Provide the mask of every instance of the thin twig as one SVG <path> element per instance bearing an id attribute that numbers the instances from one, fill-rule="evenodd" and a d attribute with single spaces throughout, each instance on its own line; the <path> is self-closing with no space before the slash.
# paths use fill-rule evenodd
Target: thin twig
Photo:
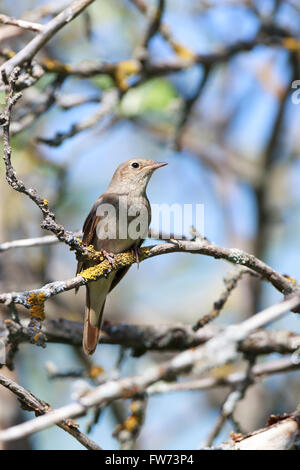
<path id="1" fill-rule="evenodd" d="M 159 382 L 151 386 L 147 390 L 147 394 L 152 395 L 179 392 L 182 391 L 193 391 L 206 390 L 217 387 L 233 387 L 245 381 L 246 376 L 246 372 L 235 372 L 227 376 L 220 378 L 212 376 L 203 379 L 187 380 L 183 382 Z M 270 375 L 284 373 L 299 370 L 300 368 L 300 363 L 296 363 L 293 359 L 293 355 L 289 357 L 267 362 L 253 366 L 252 371 L 253 379 L 257 380 L 257 379 L 266 377 Z"/>
<path id="2" fill-rule="evenodd" d="M 15 90 L 17 78 L 20 72 L 20 68 L 15 68 L 9 79 L 9 91 L 7 95 L 5 110 L 0 118 L 0 123 L 3 127 L 4 157 L 3 155 L 6 171 L 6 178 L 8 183 L 13 189 L 26 195 L 36 204 L 41 211 L 43 216 L 42 228 L 52 231 L 57 237 L 60 240 L 67 244 L 78 253 L 88 253 L 88 250 L 82 245 L 80 240 L 71 232 L 66 231 L 63 226 L 60 225 L 56 222 L 54 213 L 50 209 L 48 205 L 48 201 L 44 198 L 39 197 L 36 190 L 32 188 L 27 188 L 23 182 L 17 178 L 16 172 L 13 167 L 11 161 L 11 156 L 12 152 L 10 144 L 10 130 L 11 112 L 13 107 L 17 100 L 21 97 L 21 93 L 16 93 Z"/>
<path id="3" fill-rule="evenodd" d="M 93 127 L 98 124 L 102 119 L 106 117 L 110 117 L 110 120 L 113 121 L 114 113 L 118 103 L 119 97 L 119 90 L 114 88 L 102 94 L 102 98 L 97 110 L 90 116 L 86 119 L 82 121 L 71 126 L 69 130 L 65 132 L 59 132 L 52 138 L 48 138 L 38 137 L 37 141 L 44 144 L 55 147 L 60 145 L 66 140 L 76 135 L 81 132 L 85 131 Z"/>
<path id="4" fill-rule="evenodd" d="M 8 25 L 18 26 L 17 27 L 35 32 L 39 32 L 40 33 L 42 32 L 44 28 L 41 24 L 28 21 L 11 17 L 8 16 L 4 14 L 0 14 L 0 23 Z"/>
<path id="5" fill-rule="evenodd" d="M 38 416 L 44 415 L 52 411 L 51 407 L 45 402 L 41 400 L 35 396 L 30 392 L 7 377 L 1 374 L 0 375 L 0 384 L 8 389 L 17 396 L 21 403 L 22 404 L 22 408 L 28 411 L 34 411 L 37 417 Z M 56 425 L 65 431 L 70 434 L 88 450 L 102 450 L 102 448 L 78 429 L 78 425 L 74 422 L 70 420 L 64 420 Z"/>
<path id="6" fill-rule="evenodd" d="M 206 447 L 210 447 L 219 434 L 227 420 L 230 418 L 234 421 L 233 418 L 233 414 L 239 401 L 244 397 L 245 393 L 248 388 L 253 382 L 252 368 L 254 364 L 255 358 L 254 356 L 251 356 L 243 380 L 235 385 L 233 390 L 229 393 L 224 402 L 221 408 L 218 419 L 213 429 L 209 435 L 204 445 Z M 240 432 L 240 428 L 236 431 Z"/>
<path id="7" fill-rule="evenodd" d="M 207 315 L 201 317 L 193 327 L 194 331 L 196 331 L 201 328 L 208 323 L 214 320 L 220 313 L 228 299 L 231 293 L 236 287 L 238 282 L 243 276 L 245 274 L 255 275 L 253 272 L 247 269 L 240 268 L 237 272 L 225 278 L 224 281 L 226 287 L 225 291 L 221 294 L 220 298 L 215 302 L 214 301 L 213 310 Z"/>
<path id="8" fill-rule="evenodd" d="M 16 67 L 20 67 L 25 63 L 29 63 L 40 49 L 63 27 L 74 19 L 87 7 L 95 0 L 77 0 L 51 20 L 44 26 L 42 31 L 14 56 L 6 62 L 0 67 L 0 73 L 4 80 L 8 80 L 11 74 Z"/>

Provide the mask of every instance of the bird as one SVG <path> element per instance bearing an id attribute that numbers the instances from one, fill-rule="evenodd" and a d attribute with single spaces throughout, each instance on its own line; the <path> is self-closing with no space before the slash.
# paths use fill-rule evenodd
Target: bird
<path id="1" fill-rule="evenodd" d="M 118 166 L 106 191 L 98 197 L 85 220 L 83 227 L 83 236 L 82 241 L 85 246 L 93 245 L 94 249 L 102 252 L 112 265 L 114 255 L 128 250 L 134 251 L 138 263 L 138 250 L 146 237 L 151 220 L 151 207 L 146 194 L 147 185 L 154 171 L 166 165 L 166 162 L 159 162 L 146 158 L 134 158 L 126 161 Z M 102 320 L 106 297 L 119 282 L 130 268 L 126 266 L 112 271 L 108 276 L 89 282 L 86 286 L 86 299 L 83 338 L 82 343 L 84 352 L 88 355 L 93 354 L 99 341 Z M 92 261 L 79 261 L 77 267 L 77 274 L 96 263 Z"/>

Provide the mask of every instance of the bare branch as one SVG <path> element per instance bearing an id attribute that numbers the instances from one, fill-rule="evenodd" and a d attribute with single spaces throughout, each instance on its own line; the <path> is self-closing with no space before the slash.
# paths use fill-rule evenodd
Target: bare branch
<path id="1" fill-rule="evenodd" d="M 36 32 L 42 32 L 44 28 L 43 25 L 20 19 L 15 19 L 17 18 L 10 17 L 4 14 L 0 14 L 0 23 L 8 25 L 11 25 L 19 27 L 23 29 L 24 29 Z"/>
<path id="2" fill-rule="evenodd" d="M 21 403 L 23 409 L 30 411 L 34 411 L 37 416 L 44 415 L 52 411 L 51 407 L 45 402 L 41 400 L 25 389 L 4 375 L 0 374 L 0 384 L 8 389 L 17 396 Z M 102 450 L 102 448 L 84 434 L 78 429 L 78 424 L 71 420 L 67 420 L 60 423 L 56 425 L 71 435 L 86 448 L 89 450 Z"/>
<path id="3" fill-rule="evenodd" d="M 190 325 L 178 324 L 170 325 L 166 324 L 152 325 L 141 325 L 104 321 L 100 343 L 120 345 L 125 348 L 132 348 L 136 356 L 148 351 L 179 351 L 204 344 L 222 331 L 222 328 L 208 324 L 195 333 Z M 300 347 L 300 335 L 283 330 L 276 331 L 266 330 L 258 330 L 239 344 L 238 348 L 241 353 L 258 355 L 274 353 L 287 354 L 295 353 Z M 80 347 L 82 342 L 83 324 L 62 318 L 57 320 L 44 320 L 42 330 L 49 343 L 61 343 Z M 10 341 L 17 344 L 30 341 L 31 336 L 26 326 L 9 319 L 5 323 L 10 335 Z"/>
<path id="4" fill-rule="evenodd" d="M 21 97 L 21 93 L 15 93 L 15 89 L 16 81 L 20 71 L 20 68 L 15 68 L 9 80 L 9 92 L 7 96 L 5 109 L 0 123 L 3 127 L 4 157 L 3 155 L 6 171 L 6 178 L 8 183 L 13 189 L 26 195 L 35 203 L 42 212 L 43 218 L 42 228 L 52 231 L 57 237 L 60 240 L 67 244 L 73 249 L 80 253 L 87 254 L 88 250 L 84 248 L 79 239 L 71 232 L 66 231 L 63 227 L 56 222 L 54 213 L 49 209 L 48 202 L 45 198 L 39 197 L 35 189 L 26 187 L 22 181 L 17 178 L 16 173 L 12 165 L 11 161 L 10 130 L 11 112 L 13 107 L 17 100 Z"/>
<path id="5" fill-rule="evenodd" d="M 172 375 L 176 376 L 180 374 L 193 371 L 199 375 L 212 369 L 232 361 L 238 357 L 238 344 L 249 336 L 253 331 L 274 321 L 282 316 L 289 310 L 296 307 L 300 301 L 300 295 L 294 295 L 293 297 L 279 304 L 274 305 L 268 308 L 239 324 L 227 327 L 224 331 L 217 335 L 202 346 L 185 351 L 177 355 L 170 360 L 148 369 L 140 375 L 113 381 L 109 381 L 88 392 L 76 402 L 65 406 L 25 423 L 0 431 L 0 441 L 8 441 L 17 439 L 22 436 L 26 436 L 46 428 L 65 419 L 81 415 L 89 408 L 96 405 L 103 405 L 120 398 L 129 398 L 145 391 L 148 387 L 156 382 Z"/>
<path id="6" fill-rule="evenodd" d="M 161 24 L 161 20 L 164 12 L 165 6 L 165 0 L 158 0 L 158 4 L 152 16 L 149 21 L 149 23 L 146 29 L 146 30 L 141 47 L 146 50 L 147 50 L 150 41 L 160 28 Z"/>
<path id="7" fill-rule="evenodd" d="M 147 390 L 147 394 L 151 395 L 185 391 L 192 391 L 205 390 L 217 387 L 232 387 L 237 385 L 245 380 L 246 376 L 246 372 L 237 372 L 221 378 L 217 378 L 212 376 L 201 379 L 189 380 L 182 382 L 159 382 L 151 386 Z M 270 375 L 298 370 L 300 369 L 300 363 L 296 363 L 293 359 L 293 356 L 290 357 L 267 362 L 253 366 L 252 371 L 253 378 L 256 379 L 263 378 Z"/>
<path id="8" fill-rule="evenodd" d="M 234 273 L 230 276 L 224 278 L 225 287 L 226 287 L 225 291 L 221 294 L 220 298 L 214 303 L 214 307 L 212 311 L 207 315 L 199 319 L 193 327 L 194 331 L 198 331 L 197 330 L 213 320 L 219 315 L 221 311 L 228 299 L 231 293 L 236 287 L 238 282 L 244 274 L 256 275 L 252 271 L 241 268 Z"/>
<path id="9" fill-rule="evenodd" d="M 289 450 L 293 448 L 298 444 L 300 437 L 300 411 L 295 411 L 297 412 L 287 415 L 271 417 L 270 421 L 275 423 L 245 436 L 233 436 L 233 439 L 218 446 L 212 449 L 233 450 Z"/>
<path id="10" fill-rule="evenodd" d="M 251 356 L 247 365 L 247 369 L 244 375 L 243 380 L 235 385 L 233 390 L 229 392 L 221 407 L 220 413 L 216 423 L 213 429 L 209 435 L 206 441 L 205 446 L 211 446 L 216 438 L 219 434 L 228 419 L 231 419 L 237 429 L 240 433 L 240 429 L 233 417 L 234 412 L 238 403 L 244 396 L 249 386 L 253 384 L 253 379 L 252 368 L 256 359 L 254 356 Z"/>
<path id="11" fill-rule="evenodd" d="M 59 242 L 59 239 L 54 235 L 49 235 L 47 236 L 37 237 L 35 238 L 21 239 L 8 242 L 1 243 L 0 246 L 0 253 L 3 252 L 7 251 L 11 249 L 18 248 L 35 247 L 39 246 L 50 245 L 55 244 Z M 79 232 L 74 232 L 74 236 L 79 237 L 83 236 L 82 235 L 82 231 L 77 231 Z"/>
<path id="12" fill-rule="evenodd" d="M 97 110 L 90 116 L 86 119 L 76 124 L 72 125 L 69 131 L 65 132 L 60 132 L 56 134 L 53 138 L 45 138 L 39 137 L 36 141 L 55 147 L 61 145 L 65 140 L 93 127 L 98 124 L 104 118 L 110 116 L 111 120 L 114 118 L 109 115 L 114 115 L 114 112 L 118 103 L 119 93 L 118 89 L 114 88 L 109 90 L 103 94 L 102 98 Z"/>
<path id="13" fill-rule="evenodd" d="M 0 67 L 0 74 L 8 79 L 15 67 L 20 67 L 25 63 L 30 62 L 36 54 L 59 30 L 78 16 L 85 8 L 91 4 L 95 0 L 76 0 L 68 7 L 60 13 L 45 25 L 41 33 L 39 34 L 14 56 L 6 62 Z"/>
<path id="14" fill-rule="evenodd" d="M 36 22 L 43 18 L 47 16 L 52 16 L 56 15 L 70 4 L 72 0 L 62 0 L 58 3 L 55 1 L 51 1 L 44 4 L 28 11 L 21 15 L 20 20 L 28 22 Z M 18 27 L 3 26 L 5 27 L 1 27 L 0 34 L 0 42 L 16 36 L 20 35 L 23 31 Z"/>

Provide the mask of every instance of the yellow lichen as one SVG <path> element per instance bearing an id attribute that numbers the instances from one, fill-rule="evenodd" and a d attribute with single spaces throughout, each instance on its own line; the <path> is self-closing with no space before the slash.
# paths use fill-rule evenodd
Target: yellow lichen
<path id="1" fill-rule="evenodd" d="M 61 63 L 60 61 L 51 59 L 45 59 L 42 61 L 42 65 L 46 68 L 48 72 L 68 73 L 70 73 L 71 69 L 71 68 L 69 65 Z"/>
<path id="2" fill-rule="evenodd" d="M 173 41 L 172 46 L 177 55 L 181 57 L 182 59 L 191 61 L 195 59 L 195 53 L 186 47 L 176 42 L 174 42 Z"/>
<path id="3" fill-rule="evenodd" d="M 106 273 L 110 270 L 110 264 L 108 261 L 104 261 L 94 266 L 90 267 L 78 274 L 85 279 L 91 280 L 95 280 Z"/>
<path id="4" fill-rule="evenodd" d="M 44 198 L 43 201 L 44 205 L 48 205 L 48 200 Z"/>
<path id="5" fill-rule="evenodd" d="M 129 431 L 132 432 L 139 426 L 139 421 L 138 417 L 134 416 L 130 416 L 125 420 L 124 424 L 124 428 Z"/>
<path id="6" fill-rule="evenodd" d="M 5 54 L 7 58 L 8 59 L 9 59 L 15 56 L 16 54 L 16 52 L 12 50 L 5 50 Z"/>
<path id="7" fill-rule="evenodd" d="M 141 401 L 139 400 L 135 400 L 131 402 L 130 409 L 132 413 L 132 414 L 136 415 L 140 413 L 141 411 Z"/>
<path id="8" fill-rule="evenodd" d="M 96 280 L 100 277 L 111 272 L 113 270 L 119 269 L 123 267 L 128 266 L 136 262 L 136 258 L 134 254 L 130 251 L 129 251 L 115 255 L 112 266 L 110 262 L 104 258 L 103 253 L 95 251 L 92 246 L 92 252 L 89 258 L 90 260 L 99 261 L 100 259 L 100 263 L 90 267 L 77 274 L 85 279 L 92 280 Z M 140 248 L 139 259 L 140 261 L 146 258 L 149 253 L 150 249 L 148 248 Z M 90 250 L 90 247 L 87 248 Z"/>
<path id="9" fill-rule="evenodd" d="M 34 341 L 37 342 L 38 342 L 40 335 L 38 332 L 33 338 Z"/>
<path id="10" fill-rule="evenodd" d="M 95 379 L 100 375 L 104 373 L 105 372 L 103 368 L 99 366 L 95 365 L 90 369 L 89 374 L 90 378 Z"/>
<path id="11" fill-rule="evenodd" d="M 115 71 L 115 77 L 116 83 L 120 90 L 124 91 L 128 89 L 129 85 L 128 84 L 128 78 L 131 76 L 139 73 L 141 69 L 141 66 L 139 62 L 135 60 L 129 60 L 125 61 L 120 61 L 117 65 Z"/>
<path id="12" fill-rule="evenodd" d="M 288 38 L 284 38 L 282 42 L 284 48 L 285 48 L 291 51 L 300 51 L 300 42 L 299 40 L 292 37 L 286 37 Z"/>
<path id="13" fill-rule="evenodd" d="M 287 275 L 283 275 L 283 277 L 284 277 L 290 281 L 291 281 L 292 285 L 295 286 L 297 285 L 297 281 L 296 279 L 291 277 Z"/>
<path id="14" fill-rule="evenodd" d="M 31 293 L 30 293 L 27 300 L 30 305 L 30 313 L 32 318 L 36 318 L 42 321 L 45 319 L 45 314 L 44 305 L 46 298 L 45 294 L 43 292 L 39 294 Z"/>
<path id="15" fill-rule="evenodd" d="M 225 365 L 218 367 L 215 368 L 211 370 L 211 374 L 214 378 L 218 379 L 222 379 L 225 378 L 232 373 L 233 373 L 236 371 L 234 366 L 231 364 L 225 364 Z"/>

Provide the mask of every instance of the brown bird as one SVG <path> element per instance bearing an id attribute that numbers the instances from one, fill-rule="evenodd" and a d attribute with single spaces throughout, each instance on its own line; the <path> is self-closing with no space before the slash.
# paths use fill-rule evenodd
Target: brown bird
<path id="1" fill-rule="evenodd" d="M 83 242 L 86 246 L 93 245 L 96 251 L 101 251 L 112 264 L 114 255 L 130 249 L 134 250 L 138 263 L 138 250 L 147 234 L 151 219 L 151 208 L 146 193 L 146 188 L 153 171 L 168 164 L 157 162 L 150 159 L 132 159 L 123 163 L 117 168 L 107 189 L 95 202 L 84 223 L 83 230 Z M 116 271 L 112 271 L 108 276 L 89 283 L 86 287 L 86 301 L 83 340 L 83 348 L 86 354 L 93 354 L 98 343 L 104 307 L 107 295 L 118 283 L 130 268 L 125 267 Z M 96 263 L 90 262 L 78 262 L 77 274 Z"/>

